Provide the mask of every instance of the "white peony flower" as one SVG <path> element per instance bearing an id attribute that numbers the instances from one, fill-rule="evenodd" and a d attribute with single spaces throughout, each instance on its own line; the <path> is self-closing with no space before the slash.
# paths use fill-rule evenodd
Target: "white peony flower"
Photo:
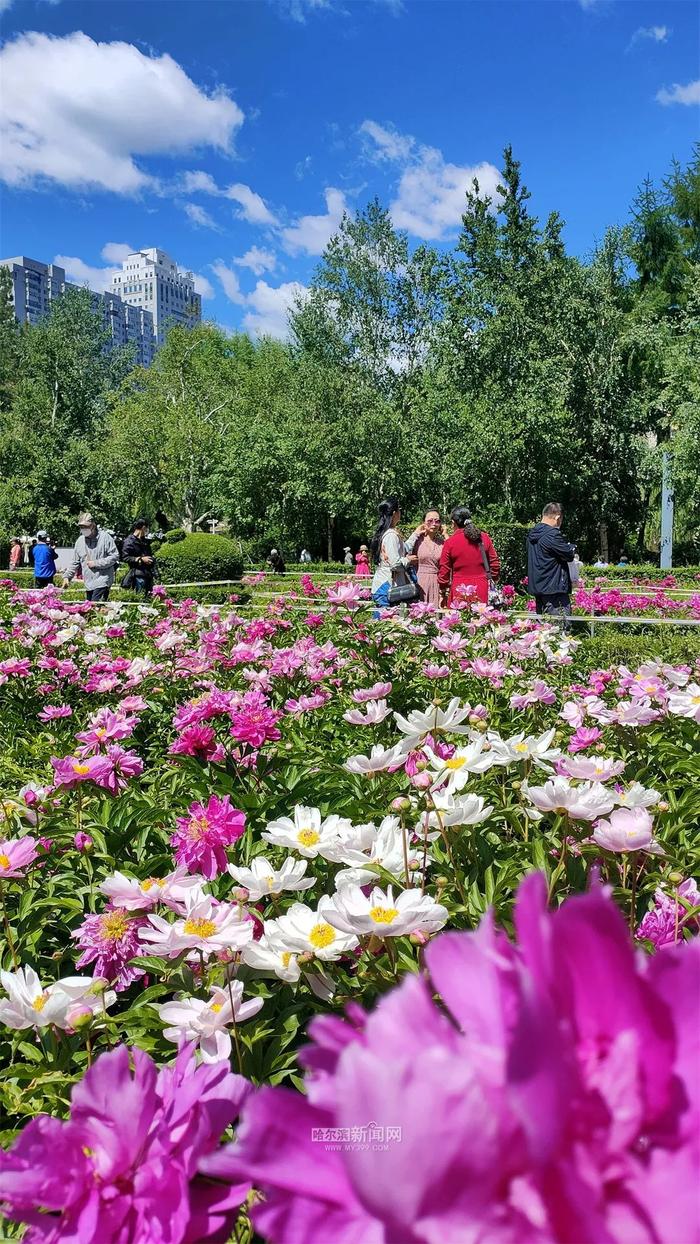
<path id="1" fill-rule="evenodd" d="M 277 919 L 274 939 L 276 944 L 283 944 L 285 948 L 299 954 L 310 954 L 322 960 L 329 961 L 336 960 L 356 947 L 358 943 L 355 936 L 340 932 L 327 920 L 328 912 L 335 910 L 332 899 L 325 895 L 319 902 L 317 911 L 301 903 L 296 903 L 282 916 Z"/>
<path id="2" fill-rule="evenodd" d="M 255 901 L 273 895 L 277 895 L 286 890 L 298 891 L 307 889 L 313 886 L 315 879 L 304 877 L 308 866 L 307 859 L 299 860 L 289 856 L 278 870 L 265 856 L 257 856 L 252 860 L 249 868 L 241 867 L 229 864 L 228 871 L 237 883 L 248 891 L 250 900 Z"/>
<path id="3" fill-rule="evenodd" d="M 14 1029 L 41 1028 L 51 1025 L 64 1029 L 70 1021 L 69 1012 L 78 1004 L 85 1013 L 100 1011 L 113 1004 L 117 996 L 113 991 L 103 992 L 100 982 L 92 977 L 67 977 L 44 988 L 34 969 L 25 965 L 13 972 L 0 970 L 0 982 L 8 995 L 7 999 L 0 1001 L 0 1023 Z"/>
<path id="4" fill-rule="evenodd" d="M 345 886 L 333 896 L 332 905 L 326 909 L 325 914 L 329 922 L 342 931 L 359 935 L 372 934 L 382 938 L 406 935 L 417 931 L 432 933 L 441 928 L 448 919 L 447 909 L 416 889 L 405 889 L 394 898 L 393 889 L 390 885 L 385 892 L 376 886 L 367 897 L 360 886 Z"/>
<path id="5" fill-rule="evenodd" d="M 231 982 L 230 988 L 212 987 L 208 1001 L 194 997 L 169 1002 L 160 1005 L 152 1004 L 163 1022 L 169 1026 L 164 1029 L 164 1038 L 178 1045 L 181 1040 L 198 1043 L 204 1063 L 213 1063 L 230 1059 L 232 1044 L 228 1028 L 233 1022 L 240 1023 L 250 1018 L 260 1010 L 263 1004 L 263 998 L 253 998 L 242 1002 L 243 984 L 237 980 Z"/>
<path id="6" fill-rule="evenodd" d="M 153 912 L 149 916 L 149 924 L 139 929 L 139 938 L 144 944 L 146 953 L 172 958 L 176 957 L 184 950 L 200 951 L 206 955 L 216 954 L 224 950 L 239 950 L 253 939 L 253 922 L 246 918 L 239 905 L 218 902 L 200 892 L 187 897 L 185 918 L 171 923 Z"/>
<path id="7" fill-rule="evenodd" d="M 341 828 L 348 826 L 350 822 L 333 814 L 322 821 L 320 810 L 316 808 L 297 805 L 294 810 L 294 819 L 283 817 L 270 822 L 262 835 L 263 839 L 272 844 L 292 849 L 306 858 L 314 858 L 320 854 L 323 847 L 337 842 Z"/>
<path id="8" fill-rule="evenodd" d="M 608 757 L 567 756 L 561 757 L 557 765 L 557 771 L 562 775 L 572 778 L 600 782 L 606 782 L 619 775 L 625 769 L 625 762 Z"/>
<path id="9" fill-rule="evenodd" d="M 100 884 L 100 890 L 116 905 L 131 911 L 148 910 L 161 902 L 180 911 L 185 903 L 188 894 L 202 891 L 203 879 L 200 875 L 189 874 L 184 866 L 161 878 L 150 877 L 144 880 L 128 877 L 117 870 Z"/>
<path id="10" fill-rule="evenodd" d="M 455 797 L 447 790 L 432 793 L 432 799 L 437 811 L 431 810 L 428 815 L 428 825 L 432 828 L 479 824 L 487 820 L 494 810 L 493 805 L 487 805 L 483 797 L 472 794 Z M 423 832 L 424 821 L 415 829 L 419 835 Z"/>
<path id="11" fill-rule="evenodd" d="M 546 762 L 554 760 L 562 754 L 560 749 L 551 747 L 555 732 L 553 728 L 539 736 L 525 736 L 524 731 L 507 739 L 502 739 L 499 735 L 488 735 L 492 750 L 493 763 L 504 766 L 531 760 L 541 767 L 547 767 Z"/>
<path id="12" fill-rule="evenodd" d="M 669 696 L 668 703 L 668 710 L 671 714 L 685 717 L 700 723 L 700 685 L 694 682 L 687 684 L 683 691 L 672 691 Z"/>
<path id="13" fill-rule="evenodd" d="M 458 747 L 449 759 L 443 759 L 435 755 L 431 758 L 430 767 L 436 783 L 443 784 L 448 791 L 459 791 L 466 785 L 470 775 L 476 773 L 483 773 L 492 767 L 495 762 L 491 749 L 485 750 L 486 742 L 482 735 L 462 749 Z"/>
<path id="14" fill-rule="evenodd" d="M 300 970 L 295 953 L 284 948 L 283 940 L 277 929 L 277 920 L 265 921 L 263 936 L 257 941 L 253 941 L 243 948 L 241 959 L 246 965 L 264 973 L 271 974 L 288 983 L 294 983 L 299 980 Z"/>
<path id="15" fill-rule="evenodd" d="M 634 781 L 626 790 L 613 792 L 615 803 L 621 807 L 632 808 L 647 808 L 655 806 L 661 798 L 661 793 L 651 788 L 645 788 L 641 783 Z"/>
<path id="16" fill-rule="evenodd" d="M 373 746 L 369 757 L 362 755 L 351 756 L 344 764 L 344 768 L 353 773 L 368 775 L 401 766 L 410 747 L 407 740 L 387 749 L 379 745 Z"/>
<path id="17" fill-rule="evenodd" d="M 412 749 L 428 734 L 434 734 L 446 732 L 460 734 L 469 733 L 470 727 L 463 724 L 471 712 L 471 706 L 463 703 L 455 696 L 444 711 L 436 705 L 430 705 L 422 710 L 414 710 L 405 717 L 395 712 L 394 717 L 399 730 L 407 736 L 405 741 Z"/>

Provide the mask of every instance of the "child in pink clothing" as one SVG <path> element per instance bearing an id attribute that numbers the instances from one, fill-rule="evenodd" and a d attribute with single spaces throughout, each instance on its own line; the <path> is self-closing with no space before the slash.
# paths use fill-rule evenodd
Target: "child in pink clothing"
<path id="1" fill-rule="evenodd" d="M 369 554 L 368 549 L 366 545 L 362 545 L 355 556 L 356 566 L 356 575 L 366 577 L 370 576 L 371 570 L 370 571 Z"/>

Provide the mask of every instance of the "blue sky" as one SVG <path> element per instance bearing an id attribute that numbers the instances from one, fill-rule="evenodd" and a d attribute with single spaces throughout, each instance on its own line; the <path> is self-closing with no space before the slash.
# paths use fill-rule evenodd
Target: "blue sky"
<path id="1" fill-rule="evenodd" d="M 179 0 L 2 0 L 2 206 L 0 252 L 62 262 L 74 279 L 105 288 L 113 266 L 129 248 L 159 245 L 198 275 L 205 315 L 228 327 L 283 334 L 287 307 L 297 287 L 305 285 L 341 215 L 378 195 L 412 239 L 446 246 L 457 234 L 464 187 L 477 168 L 483 186 L 494 185 L 503 145 L 512 142 L 538 214 L 557 208 L 566 221 L 566 244 L 579 255 L 588 252 L 610 224 L 625 221 L 635 190 L 646 175 L 659 180 L 674 157 L 686 162 L 698 133 L 698 7 L 691 0 Z"/>

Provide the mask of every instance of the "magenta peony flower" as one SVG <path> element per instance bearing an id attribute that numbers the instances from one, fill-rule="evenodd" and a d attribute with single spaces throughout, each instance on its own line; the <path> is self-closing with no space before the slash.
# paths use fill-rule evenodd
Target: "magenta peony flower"
<path id="1" fill-rule="evenodd" d="M 72 709 L 70 705 L 65 704 L 59 705 L 48 705 L 38 713 L 38 719 L 43 722 L 48 722 L 57 719 L 66 718 L 72 716 Z"/>
<path id="2" fill-rule="evenodd" d="M 172 743 L 169 750 L 171 755 L 186 755 L 196 757 L 202 760 L 210 760 L 216 749 L 216 741 L 214 729 L 210 725 L 194 724 L 184 728 L 180 733 L 178 738 Z"/>
<path id="3" fill-rule="evenodd" d="M 188 818 L 177 818 L 177 829 L 170 841 L 174 849 L 177 866 L 184 865 L 190 873 L 201 873 L 210 880 L 227 869 L 228 863 L 225 848 L 233 844 L 245 832 L 245 813 L 231 807 L 229 795 L 222 798 L 212 795 L 206 806 L 200 803 L 191 803 Z"/>
<path id="4" fill-rule="evenodd" d="M 657 888 L 654 897 L 654 907 L 645 914 L 636 931 L 637 938 L 650 940 L 656 948 L 682 941 L 684 928 L 690 928 L 697 933 L 699 922 L 697 917 L 689 916 L 686 907 L 673 896 L 669 895 L 661 888 Z M 693 906 L 700 906 L 700 894 L 694 879 L 687 879 L 677 887 L 677 895 Z"/>
<path id="5" fill-rule="evenodd" d="M 234 1121 L 251 1087 L 245 1079 L 230 1072 L 226 1063 L 196 1066 L 191 1047 L 184 1047 L 174 1065 L 160 1070 L 144 1051 L 121 1046 L 101 1056 L 72 1091 L 70 1119 L 64 1121 L 40 1114 L 25 1127 L 9 1152 L 0 1153 L 0 1199 L 9 1218 L 29 1224 L 24 1244 L 71 1241 L 75 1244 L 125 1244 L 130 1241 L 195 1244 L 199 1241 L 228 1239 L 249 1186 L 217 1185 L 200 1174 L 205 1157 L 215 1152 L 224 1129 Z"/>
<path id="6" fill-rule="evenodd" d="M 109 768 L 99 780 L 99 784 L 116 795 L 126 788 L 129 779 L 140 775 L 143 771 L 144 766 L 140 758 L 135 752 L 127 750 L 117 744 L 107 745 L 105 756 Z"/>
<path id="7" fill-rule="evenodd" d="M 579 726 L 571 737 L 568 746 L 568 752 L 575 753 L 585 750 L 597 743 L 602 737 L 602 731 L 596 727 L 590 727 Z"/>
<path id="8" fill-rule="evenodd" d="M 237 741 L 247 743 L 256 748 L 261 747 L 267 740 L 278 740 L 281 736 L 276 724 L 284 714 L 270 708 L 264 695 L 258 691 L 250 691 L 245 694 L 239 707 L 230 713 L 231 722 L 230 733 Z"/>
<path id="9" fill-rule="evenodd" d="M 109 781 L 112 771 L 112 767 L 106 757 L 101 755 L 87 757 L 71 756 L 62 758 L 52 757 L 51 762 L 54 770 L 55 786 L 69 789 L 81 783 L 91 781 L 104 786 Z"/>
<path id="10" fill-rule="evenodd" d="M 20 838 L 0 840 L 0 880 L 19 877 L 23 876 L 26 869 L 38 857 L 37 840 L 31 834 Z"/>
<path id="11" fill-rule="evenodd" d="M 306 1096 L 286 1088 L 262 1088 L 247 1104 L 237 1142 L 207 1161 L 207 1171 L 230 1180 L 251 1179 L 265 1197 L 252 1211 L 255 1227 L 270 1244 L 388 1244 L 487 1241 L 509 1244 L 661 1244 L 697 1239 L 698 1151 L 697 1013 L 700 942 L 661 951 L 654 959 L 636 959 L 621 915 L 601 888 L 568 900 L 555 912 L 547 913 L 545 878 L 532 874 L 521 886 L 516 907 L 517 946 L 512 946 L 487 915 L 476 933 L 442 933 L 425 951 L 430 980 L 412 974 L 381 1000 L 368 1018 L 353 1013 L 351 1025 L 329 1017 L 314 1023 Z"/>
<path id="12" fill-rule="evenodd" d="M 125 990 L 134 980 L 144 975 L 144 971 L 128 962 L 143 953 L 143 946 L 138 937 L 138 930 L 147 922 L 144 918 L 124 908 L 109 905 L 102 914 L 88 915 L 79 927 L 70 933 L 84 952 L 75 964 L 78 969 L 95 962 L 94 975 L 113 982 L 117 991 Z"/>

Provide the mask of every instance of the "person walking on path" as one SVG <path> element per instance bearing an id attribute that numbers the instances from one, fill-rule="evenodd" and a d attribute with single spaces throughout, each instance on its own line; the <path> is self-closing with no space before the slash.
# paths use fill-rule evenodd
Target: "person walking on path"
<path id="1" fill-rule="evenodd" d="M 445 540 L 442 534 L 440 514 L 434 509 L 426 512 L 423 522 L 409 538 L 406 542 L 407 551 L 417 556 L 417 579 L 424 603 L 440 606 L 441 592 L 438 577 L 440 558 Z"/>
<path id="2" fill-rule="evenodd" d="M 57 553 L 50 545 L 48 533 L 44 530 L 39 530 L 36 536 L 36 543 L 33 549 L 34 586 L 39 590 L 53 584 L 56 570 Z"/>
<path id="3" fill-rule="evenodd" d="M 344 550 L 344 566 L 351 568 L 353 565 L 353 557 L 350 546 L 345 546 L 343 552 Z"/>
<path id="4" fill-rule="evenodd" d="M 371 574 L 369 559 L 369 553 L 367 545 L 362 544 L 355 558 L 356 565 L 355 572 L 356 576 L 367 577 Z"/>
<path id="5" fill-rule="evenodd" d="M 90 601 L 103 601 L 108 599 L 119 558 L 117 547 L 111 535 L 106 531 L 99 528 L 90 513 L 85 513 L 80 516 L 78 523 L 80 534 L 74 546 L 72 559 L 64 576 L 64 582 L 69 583 L 81 568 L 86 591 L 86 599 Z"/>
<path id="6" fill-rule="evenodd" d="M 391 588 L 406 586 L 412 581 L 408 570 L 417 564 L 417 557 L 408 554 L 403 540 L 398 530 L 401 515 L 399 501 L 394 497 L 381 502 L 379 508 L 379 522 L 370 545 L 372 556 L 376 566 L 371 588 L 372 598 L 380 608 L 389 608 L 388 596 Z"/>
<path id="7" fill-rule="evenodd" d="M 17 538 L 12 538 L 9 557 L 9 570 L 14 571 L 20 568 L 22 556 L 22 542 Z"/>
<path id="8" fill-rule="evenodd" d="M 528 576 L 528 593 L 535 597 L 537 614 L 558 617 L 571 616 L 571 578 L 569 567 L 576 553 L 576 546 L 566 540 L 561 531 L 563 508 L 558 502 L 551 502 L 543 508 L 541 521 L 528 532 L 527 541 Z"/>
<path id="9" fill-rule="evenodd" d="M 452 511 L 453 533 L 444 543 L 439 562 L 438 579 L 440 586 L 447 595 L 448 607 L 470 597 L 459 589 L 474 588 L 471 598 L 487 605 L 490 583 L 498 578 L 500 571 L 500 562 L 495 548 L 488 534 L 476 527 L 472 520 L 470 512 L 465 506 L 459 505 Z"/>
<path id="10" fill-rule="evenodd" d="M 155 569 L 155 562 L 150 541 L 147 537 L 148 523 L 145 518 L 139 518 L 132 523 L 129 535 L 125 538 L 122 548 L 122 559 L 129 567 L 122 584 L 124 588 L 148 595 L 152 593 Z"/>

